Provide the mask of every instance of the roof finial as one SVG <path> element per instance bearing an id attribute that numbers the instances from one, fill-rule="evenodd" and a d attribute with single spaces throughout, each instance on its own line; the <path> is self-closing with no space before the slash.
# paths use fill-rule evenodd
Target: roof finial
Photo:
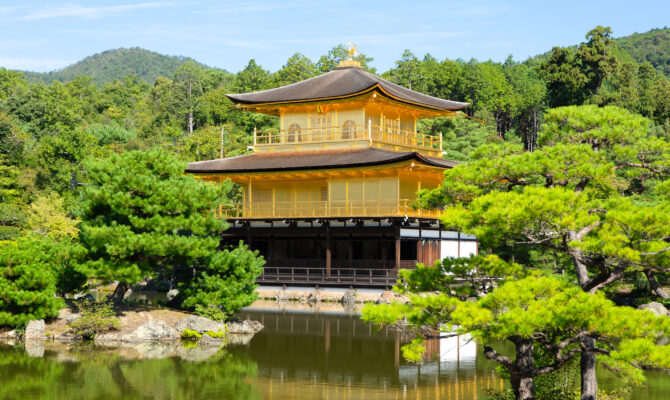
<path id="1" fill-rule="evenodd" d="M 357 52 L 355 43 L 354 46 L 349 42 L 346 48 L 347 52 L 347 58 L 343 60 L 339 63 L 338 67 L 361 67 L 361 63 L 355 60 L 354 61 L 354 57 L 358 56 L 359 53 Z"/>

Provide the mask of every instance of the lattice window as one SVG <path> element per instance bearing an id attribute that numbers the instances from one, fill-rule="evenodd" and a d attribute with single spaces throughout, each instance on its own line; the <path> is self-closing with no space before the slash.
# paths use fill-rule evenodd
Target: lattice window
<path id="1" fill-rule="evenodd" d="M 355 122 L 351 120 L 347 120 L 343 125 L 342 130 L 342 139 L 345 140 L 356 138 L 356 129 Z"/>
<path id="2" fill-rule="evenodd" d="M 332 116 L 327 114 L 325 115 L 316 115 L 310 116 L 310 129 L 313 142 L 314 141 L 328 140 L 327 135 L 329 135 L 331 131 L 332 125 Z"/>
<path id="3" fill-rule="evenodd" d="M 385 116 L 384 117 L 384 130 L 387 132 L 394 134 L 398 134 L 400 131 L 400 126 L 399 119 L 392 119 Z"/>
<path id="4" fill-rule="evenodd" d="M 302 141 L 301 128 L 299 124 L 293 124 L 289 126 L 288 132 L 287 141 L 292 143 L 295 142 L 300 142 Z"/>

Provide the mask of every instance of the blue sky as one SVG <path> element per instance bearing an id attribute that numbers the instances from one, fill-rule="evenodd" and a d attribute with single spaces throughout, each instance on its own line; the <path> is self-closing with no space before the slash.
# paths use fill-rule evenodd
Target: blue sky
<path id="1" fill-rule="evenodd" d="M 610 25 L 616 37 L 670 25 L 670 1 L 459 1 L 362 1 L 326 0 L 244 1 L 180 0 L 62 1 L 0 0 L 0 67 L 41 71 L 62 68 L 85 57 L 108 49 L 137 46 L 165 54 L 189 56 L 208 65 L 235 72 L 241 70 L 252 57 L 265 68 L 275 72 L 294 53 L 299 51 L 315 61 L 338 43 L 355 43 L 360 51 L 374 58 L 374 65 L 380 72 L 390 69 L 406 48 L 421 56 L 429 52 L 436 58 L 493 60 L 502 61 L 511 53 L 517 61 L 548 50 L 553 46 L 575 44 L 583 41 L 586 32 L 597 25 Z"/>

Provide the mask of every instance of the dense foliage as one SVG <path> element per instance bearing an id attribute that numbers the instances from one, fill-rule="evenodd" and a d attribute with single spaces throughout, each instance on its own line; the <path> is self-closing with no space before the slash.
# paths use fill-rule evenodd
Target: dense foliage
<path id="1" fill-rule="evenodd" d="M 220 236 L 227 224 L 213 212 L 221 202 L 227 201 L 230 185 L 216 185 L 205 183 L 185 173 L 185 165 L 167 152 L 156 150 L 149 152 L 131 151 L 102 160 L 91 162 L 87 166 L 89 184 L 84 187 L 80 201 L 81 239 L 88 251 L 88 257 L 95 276 L 106 281 L 119 280 L 116 296 L 122 298 L 129 285 L 149 276 L 168 278 L 174 287 L 180 282 L 187 288 L 184 306 L 192 309 L 197 305 L 221 307 L 228 315 L 253 302 L 255 293 L 255 278 L 260 274 L 263 261 L 244 247 L 219 252 Z"/>
<path id="2" fill-rule="evenodd" d="M 665 132 L 658 129 L 646 118 L 614 106 L 582 105 L 550 109 L 545 115 L 536 151 L 525 151 L 521 145 L 508 142 L 485 144 L 471 154 L 471 161 L 448 170 L 440 188 L 424 193 L 421 200 L 425 207 L 444 207 L 443 226 L 477 235 L 481 252 L 494 255 L 466 260 L 447 260 L 438 268 L 419 267 L 416 271 L 403 272 L 397 290 L 410 296 L 411 304 L 367 308 L 364 315 L 368 320 L 389 324 L 405 320 L 424 337 L 428 336 L 424 326 L 449 331 L 452 324 L 459 333 L 469 333 L 486 346 L 485 356 L 499 362 L 509 373 L 517 399 L 534 399 L 534 377 L 552 372 L 579 356 L 583 400 L 593 400 L 597 393 L 596 358 L 620 373 L 639 380 L 643 376 L 633 368 L 651 364 L 665 367 L 669 346 L 655 346 L 654 332 L 666 332 L 669 319 L 645 320 L 653 316 L 625 307 L 616 306 L 604 296 L 617 297 L 626 284 L 643 277 L 652 295 L 662 299 L 669 298 L 664 288 L 670 274 L 670 198 L 667 193 L 670 174 L 670 143 Z M 516 347 L 516 359 L 501 356 L 491 347 L 495 340 L 506 340 Z M 418 341 L 405 351 L 408 357 L 420 358 L 422 347 Z M 473 296 L 480 297 L 476 302 L 462 302 Z M 466 285 L 453 288 L 457 278 Z M 501 279 L 496 290 L 492 279 Z"/>
<path id="3" fill-rule="evenodd" d="M 57 290 L 56 279 L 56 262 L 51 260 L 45 260 L 41 253 L 41 243 L 39 238 L 27 237 L 17 242 L 11 242 L 0 245 L 0 326 L 9 326 L 18 327 L 25 326 L 30 320 L 47 318 L 56 316 L 63 303 L 62 299 L 55 296 Z"/>
<path id="4" fill-rule="evenodd" d="M 670 78 L 670 28 L 665 27 L 661 29 L 653 29 L 647 32 L 641 33 L 635 33 L 629 36 L 623 37 L 617 39 L 617 45 L 623 49 L 634 58 L 637 62 L 642 63 L 648 62 L 661 73 Z"/>

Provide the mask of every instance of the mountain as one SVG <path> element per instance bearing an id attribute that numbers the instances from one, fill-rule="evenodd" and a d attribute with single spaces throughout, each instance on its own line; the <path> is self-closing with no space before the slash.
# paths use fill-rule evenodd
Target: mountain
<path id="1" fill-rule="evenodd" d="M 60 70 L 45 73 L 25 72 L 29 80 L 49 83 L 55 80 L 63 82 L 68 81 L 79 75 L 90 76 L 96 85 L 102 85 L 124 77 L 129 74 L 133 74 L 152 85 L 158 76 L 172 77 L 175 71 L 184 63 L 193 59 L 180 56 L 169 56 L 136 47 L 109 50 L 87 57 L 82 60 Z"/>
<path id="2" fill-rule="evenodd" d="M 653 29 L 644 33 L 635 33 L 629 36 L 623 37 L 616 39 L 617 45 L 629 53 L 638 63 L 649 62 L 660 72 L 670 78 L 670 28 L 665 27 L 661 29 Z"/>

